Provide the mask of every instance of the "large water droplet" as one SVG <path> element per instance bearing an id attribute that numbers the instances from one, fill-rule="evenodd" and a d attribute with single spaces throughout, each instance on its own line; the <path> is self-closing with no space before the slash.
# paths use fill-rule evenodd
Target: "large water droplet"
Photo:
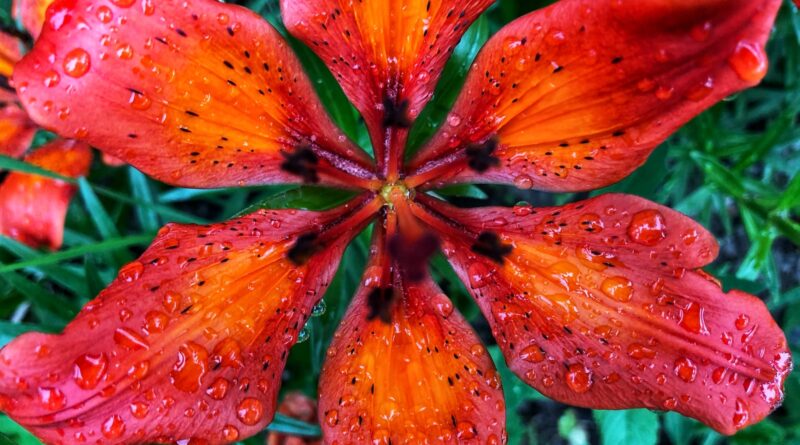
<path id="1" fill-rule="evenodd" d="M 627 230 L 628 235 L 632 241 L 647 246 L 654 246 L 666 237 L 666 226 L 663 215 L 658 210 L 645 210 L 634 214 Z"/>
<path id="2" fill-rule="evenodd" d="M 601 290 L 604 294 L 613 299 L 622 302 L 627 302 L 631 301 L 633 294 L 633 285 L 631 281 L 624 277 L 620 276 L 613 276 L 605 279 L 601 284 Z"/>
<path id="3" fill-rule="evenodd" d="M 766 75 L 768 68 L 768 59 L 760 45 L 746 41 L 740 41 L 728 61 L 730 65 L 740 79 L 746 82 L 756 82 L 761 80 Z"/>
<path id="4" fill-rule="evenodd" d="M 91 60 L 89 54 L 84 49 L 76 48 L 69 52 L 65 57 L 63 64 L 64 71 L 68 75 L 75 78 L 79 78 L 86 74 L 89 70 L 91 65 Z"/>
<path id="5" fill-rule="evenodd" d="M 679 322 L 680 326 L 689 331 L 698 334 L 708 334 L 709 332 L 706 326 L 704 318 L 704 309 L 697 303 L 691 302 L 686 308 L 681 311 L 681 318 Z"/>
<path id="6" fill-rule="evenodd" d="M 573 391 L 577 393 L 585 393 L 590 389 L 593 383 L 591 371 L 581 364 L 573 364 L 569 366 L 568 371 L 565 376 L 565 381 L 568 387 Z"/>
<path id="7" fill-rule="evenodd" d="M 677 376 L 681 378 L 684 382 L 690 383 L 694 381 L 696 377 L 697 373 L 697 367 L 691 359 L 683 357 L 676 360 L 674 366 L 674 371 Z"/>
<path id="8" fill-rule="evenodd" d="M 198 344 L 193 342 L 188 342 L 179 348 L 177 361 L 173 367 L 173 371 L 170 373 L 172 384 L 178 389 L 185 392 L 194 392 L 198 390 L 201 384 L 201 379 L 207 373 L 208 353 L 205 348 Z"/>
<path id="9" fill-rule="evenodd" d="M 255 425 L 261 421 L 264 416 L 264 410 L 262 402 L 257 399 L 251 398 L 246 398 L 237 406 L 237 416 L 240 421 L 246 425 L 251 426 Z"/>
<path id="10" fill-rule="evenodd" d="M 102 425 L 102 435 L 108 439 L 117 439 L 121 437 L 125 432 L 126 426 L 124 422 L 121 417 L 117 415 L 114 415 L 105 420 Z"/>
<path id="11" fill-rule="evenodd" d="M 94 389 L 106 374 L 108 367 L 108 360 L 105 354 L 102 353 L 98 354 L 84 354 L 75 360 L 73 372 L 73 377 L 77 385 L 83 389 Z"/>

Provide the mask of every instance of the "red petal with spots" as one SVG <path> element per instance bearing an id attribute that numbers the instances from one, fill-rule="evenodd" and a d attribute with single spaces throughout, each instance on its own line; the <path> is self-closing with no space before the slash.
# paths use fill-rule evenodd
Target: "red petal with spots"
<path id="1" fill-rule="evenodd" d="M 330 346 L 319 384 L 321 422 L 326 443 L 349 444 L 457 443 L 498 445 L 505 442 L 505 406 L 499 378 L 490 357 L 469 325 L 429 277 L 419 282 L 412 282 L 397 272 L 392 278 L 380 265 L 386 261 L 381 233 L 376 238 L 379 242 L 360 288 Z M 376 295 L 386 296 L 377 302 Z"/>
<path id="2" fill-rule="evenodd" d="M 445 252 L 481 307 L 512 370 L 547 396 L 574 405 L 604 409 L 643 407 L 676 411 L 698 419 L 728 435 L 767 416 L 783 399 L 783 382 L 792 365 L 785 337 L 760 299 L 739 291 L 724 292 L 713 278 L 698 269 L 714 260 L 718 247 L 710 234 L 686 216 L 643 199 L 627 195 L 608 195 L 558 208 L 533 208 L 458 210 L 427 199 L 425 204 L 441 216 L 433 217 L 421 206 L 415 211 L 442 231 Z"/>
<path id="3" fill-rule="evenodd" d="M 65 218 L 70 201 L 75 191 L 75 187 L 65 182 L 36 175 L 11 172 L 0 186 L 0 233 L 34 247 L 42 246 L 55 250 L 62 245 Z M 77 177 L 85 175 L 89 169 L 92 157 L 89 147 L 83 143 L 58 139 L 38 149 L 26 157 L 26 162 L 69 177 Z"/>
<path id="4" fill-rule="evenodd" d="M 31 121 L 26 112 L 19 103 L 16 93 L 0 88 L 0 155 L 10 156 L 16 158 L 22 156 L 30 146 L 37 130 L 36 125 Z M 0 56 L 0 64 L 2 64 L 2 59 Z"/>
<path id="5" fill-rule="evenodd" d="M 288 30 L 312 48 L 329 67 L 350 99 L 366 120 L 376 151 L 376 157 L 382 166 L 391 163 L 389 175 L 397 173 L 407 132 L 403 129 L 416 119 L 433 94 L 436 83 L 452 51 L 471 24 L 495 0 L 370 0 L 345 2 L 330 0 L 281 0 L 282 15 Z"/>
<path id="6" fill-rule="evenodd" d="M 593 0 L 566 0 L 523 17 L 505 27 L 489 41 L 477 59 L 463 91 L 443 128 L 412 163 L 410 184 L 469 182 L 493 182 L 552 191 L 574 191 L 595 189 L 619 181 L 643 163 L 656 146 L 694 116 L 734 92 L 757 84 L 767 72 L 767 59 L 763 48 L 781 2 L 777 0 L 649 0 L 645 1 Z"/>
<path id="7" fill-rule="evenodd" d="M 367 195 L 338 210 L 324 213 L 297 211 L 261 211 L 223 223 L 207 226 L 167 225 L 140 258 L 122 268 L 117 279 L 80 313 L 61 335 L 25 334 L 0 351 L 0 405 L 8 415 L 48 443 L 140 443 L 167 442 L 195 438 L 214 444 L 233 442 L 259 432 L 271 420 L 288 349 L 295 343 L 298 333 L 333 276 L 346 243 L 375 211 L 374 201 Z M 297 265 L 291 259 L 299 244 L 308 253 L 306 262 Z M 313 243 L 297 241 L 309 233 L 326 233 Z"/>
<path id="8" fill-rule="evenodd" d="M 286 43 L 266 21 L 246 9 L 209 0 L 178 1 L 119 0 L 109 3 L 90 0 L 60 0 L 49 8 L 49 19 L 33 51 L 18 64 L 14 78 L 21 97 L 34 120 L 64 136 L 84 140 L 167 183 L 198 187 L 210 187 L 283 182 L 324 182 L 352 186 L 368 179 L 369 158 L 338 131 L 327 116 L 302 68 Z"/>
<path id="9" fill-rule="evenodd" d="M 35 40 L 39 35 L 43 27 L 47 9 L 55 0 L 13 0 L 12 7 L 13 14 L 15 19 L 21 22 L 24 27 L 31 35 Z"/>

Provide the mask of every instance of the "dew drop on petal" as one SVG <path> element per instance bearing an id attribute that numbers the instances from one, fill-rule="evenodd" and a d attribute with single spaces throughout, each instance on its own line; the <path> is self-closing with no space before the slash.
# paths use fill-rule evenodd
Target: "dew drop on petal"
<path id="1" fill-rule="evenodd" d="M 696 377 L 697 373 L 697 366 L 693 362 L 693 361 L 685 357 L 681 357 L 675 361 L 674 370 L 675 374 L 679 377 L 685 382 L 690 383 L 694 381 Z"/>
<path id="2" fill-rule="evenodd" d="M 654 246 L 666 237 L 666 226 L 663 215 L 658 210 L 645 210 L 634 214 L 627 230 L 628 235 L 633 242 L 647 246 Z"/>
<path id="3" fill-rule="evenodd" d="M 568 371 L 565 376 L 565 381 L 568 387 L 573 391 L 577 393 L 585 393 L 590 389 L 593 383 L 592 378 L 592 374 L 583 364 L 573 364 L 569 366 Z"/>
<path id="4" fill-rule="evenodd" d="M 91 65 L 90 55 L 85 50 L 80 48 L 76 48 L 69 52 L 65 57 L 63 64 L 64 72 L 68 75 L 75 78 L 79 78 L 86 74 L 89 70 Z"/>
<path id="5" fill-rule="evenodd" d="M 121 417 L 117 415 L 113 415 L 104 421 L 102 425 L 102 435 L 108 439 L 116 439 L 120 437 L 124 434 L 126 427 L 124 422 Z"/>
<path id="6" fill-rule="evenodd" d="M 101 380 L 106 375 L 108 367 L 108 360 L 105 354 L 102 353 L 98 354 L 85 354 L 76 359 L 73 370 L 73 377 L 76 383 L 80 388 L 88 390 L 95 388 Z"/>
<path id="7" fill-rule="evenodd" d="M 729 63 L 740 79 L 746 82 L 756 82 L 761 80 L 766 74 L 768 67 L 768 60 L 762 48 L 756 44 L 746 41 L 742 41 L 737 44 L 734 52 L 728 60 Z"/>
<path id="8" fill-rule="evenodd" d="M 627 302 L 631 301 L 633 294 L 633 285 L 631 281 L 624 277 L 618 276 L 614 276 L 605 279 L 601 284 L 601 291 L 610 298 L 622 302 Z"/>
<path id="9" fill-rule="evenodd" d="M 253 398 L 246 398 L 240 402 L 237 408 L 237 416 L 240 421 L 246 425 L 250 426 L 255 425 L 261 421 L 264 416 L 264 410 L 262 402 Z"/>

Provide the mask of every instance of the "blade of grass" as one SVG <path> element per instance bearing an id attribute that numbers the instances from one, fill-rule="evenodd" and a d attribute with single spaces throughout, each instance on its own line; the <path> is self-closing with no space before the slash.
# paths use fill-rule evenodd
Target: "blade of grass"
<path id="1" fill-rule="evenodd" d="M 22 261 L 12 264 L 8 264 L 0 266 L 0 274 L 32 267 L 36 267 L 55 264 L 60 262 L 77 258 L 90 254 L 94 254 L 118 250 L 139 245 L 146 245 L 150 243 L 154 237 L 153 233 L 105 240 L 94 244 L 77 247 Z M 4 238 L 0 236 L 0 241 Z"/>

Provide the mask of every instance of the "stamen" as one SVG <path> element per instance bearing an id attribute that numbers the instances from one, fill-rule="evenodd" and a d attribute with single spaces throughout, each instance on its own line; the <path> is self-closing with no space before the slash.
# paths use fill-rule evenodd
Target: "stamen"
<path id="1" fill-rule="evenodd" d="M 319 160 L 316 154 L 307 146 L 297 147 L 292 153 L 280 151 L 285 160 L 281 165 L 281 169 L 288 172 L 302 177 L 305 183 L 319 183 L 319 178 L 317 171 L 317 167 Z"/>
<path id="2" fill-rule="evenodd" d="M 498 145 L 498 141 L 494 136 L 484 142 L 470 145 L 466 148 L 466 154 L 468 158 L 468 164 L 471 169 L 479 173 L 483 173 L 493 167 L 496 167 L 500 165 L 500 159 L 493 155 Z"/>
<path id="3" fill-rule="evenodd" d="M 505 261 L 505 257 L 509 255 L 513 249 L 512 245 L 503 244 L 497 234 L 489 231 L 485 231 L 480 234 L 471 248 L 473 252 L 486 257 L 497 263 L 502 265 Z"/>

